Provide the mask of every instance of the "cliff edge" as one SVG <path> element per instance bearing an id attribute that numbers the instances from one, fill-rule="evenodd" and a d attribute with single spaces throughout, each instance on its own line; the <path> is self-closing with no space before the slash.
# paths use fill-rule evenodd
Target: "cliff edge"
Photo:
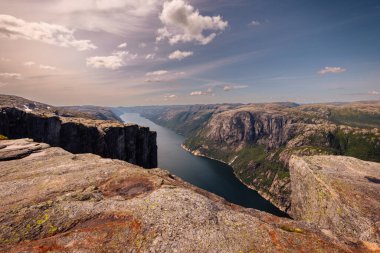
<path id="1" fill-rule="evenodd" d="M 74 155 L 62 149 L 24 139 L 0 141 L 0 193 L 0 251 L 5 252 L 352 252 L 374 252 L 379 249 L 375 244 L 363 242 L 350 243 L 330 237 L 311 225 L 302 222 L 298 222 L 230 204 L 221 198 L 184 182 L 161 169 L 145 170 L 123 161 L 107 159 L 91 154 Z"/>
<path id="2" fill-rule="evenodd" d="M 148 127 L 143 127 L 133 124 L 125 124 L 114 121 L 95 120 L 91 118 L 83 118 L 86 114 L 79 114 L 83 117 L 76 117 L 76 112 L 71 113 L 69 117 L 63 117 L 55 107 L 13 96 L 0 95 L 0 134 L 10 139 L 25 138 L 32 138 L 34 141 L 47 143 L 52 146 L 61 147 L 66 150 L 73 153 L 91 153 L 99 155 L 103 157 L 123 160 L 147 168 L 153 168 L 157 167 L 157 155 L 156 132 L 150 131 Z M 68 114 L 66 108 L 65 113 Z"/>
<path id="3" fill-rule="evenodd" d="M 332 156 L 314 156 L 302 157 L 292 156 L 289 163 L 290 176 L 291 180 L 291 208 L 290 212 L 291 216 L 297 220 L 302 220 L 316 224 L 323 229 L 330 230 L 339 237 L 358 238 L 362 240 L 380 243 L 380 164 L 378 163 L 363 161 L 352 157 Z"/>

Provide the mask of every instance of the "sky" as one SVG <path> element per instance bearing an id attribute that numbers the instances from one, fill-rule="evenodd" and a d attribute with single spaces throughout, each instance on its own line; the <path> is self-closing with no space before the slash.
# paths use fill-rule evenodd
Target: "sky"
<path id="1" fill-rule="evenodd" d="M 79 0 L 0 0 L 0 93 L 16 95 L 55 105 L 82 105 L 89 104 L 111 106 L 157 105 L 170 104 L 240 103 L 288 101 L 303 103 L 369 100 L 380 100 L 380 0 L 282 0 Z"/>

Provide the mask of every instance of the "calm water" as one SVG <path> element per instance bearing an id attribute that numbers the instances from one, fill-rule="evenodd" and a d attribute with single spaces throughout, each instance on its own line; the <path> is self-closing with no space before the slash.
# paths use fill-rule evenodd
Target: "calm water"
<path id="1" fill-rule="evenodd" d="M 158 158 L 158 164 L 160 168 L 167 169 L 173 174 L 192 184 L 218 195 L 233 203 L 249 208 L 253 208 L 271 213 L 280 216 L 285 216 L 282 212 L 274 206 L 268 201 L 263 198 L 255 191 L 248 188 L 239 181 L 235 176 L 231 167 L 223 163 L 203 157 L 197 157 L 182 149 L 181 146 L 185 138 L 166 128 L 160 126 L 147 119 L 142 117 L 138 114 L 134 113 L 125 113 L 120 117 L 127 123 L 134 123 L 148 127 L 152 130 L 157 132 Z"/>

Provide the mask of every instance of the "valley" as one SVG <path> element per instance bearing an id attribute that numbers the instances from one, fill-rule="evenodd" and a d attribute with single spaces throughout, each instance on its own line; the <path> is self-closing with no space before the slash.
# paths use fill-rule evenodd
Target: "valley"
<path id="1" fill-rule="evenodd" d="M 1 177 L 0 186 L 3 190 L 1 227 L 5 228 L 0 236 L 0 249 L 10 252 L 26 251 L 32 253 L 34 248 L 42 246 L 49 251 L 58 248 L 70 251 L 92 250 L 99 253 L 104 246 L 107 250 L 128 248 L 144 252 L 159 248 L 165 251 L 174 248 L 187 251 L 210 251 L 211 245 L 221 252 L 259 250 L 263 252 L 304 251 L 319 252 L 375 252 L 379 250 L 380 236 L 378 231 L 380 198 L 379 132 L 377 118 L 380 110 L 378 102 L 363 102 L 339 104 L 300 105 L 292 103 L 238 104 L 116 108 L 86 107 L 61 108 L 43 104 L 18 97 L 1 95 L 0 100 L 0 153 Z M 225 244 L 215 246 L 215 232 L 226 237 Z M 201 231 L 206 226 L 204 238 L 196 239 L 192 231 Z M 160 169 L 146 170 L 132 163 L 149 168 L 161 166 L 171 172 Z M 82 236 L 93 238 L 91 244 L 80 240 Z M 28 193 L 21 197 L 16 188 Z M 188 244 L 195 240 L 200 240 L 198 245 Z M 93 118 L 109 117 L 111 121 Z M 175 222 L 183 219 L 190 223 Z"/>
<path id="2" fill-rule="evenodd" d="M 257 191 L 280 209 L 286 212 L 292 217 L 308 221 L 319 218 L 307 218 L 306 210 L 300 211 L 297 198 L 305 189 L 316 187 L 314 183 L 306 184 L 300 188 L 294 187 L 304 181 L 296 176 L 297 172 L 290 169 L 296 159 L 304 157 L 321 157 L 313 166 L 324 168 L 325 159 L 343 160 L 340 166 L 351 163 L 348 156 L 372 162 L 377 167 L 380 160 L 380 136 L 378 120 L 380 113 L 380 102 L 358 102 L 356 103 L 301 105 L 286 103 L 235 105 L 211 105 L 147 107 L 137 107 L 126 110 L 136 112 L 153 121 L 185 135 L 184 148 L 197 156 L 203 156 L 218 160 L 231 165 L 237 178 L 249 187 Z M 367 224 L 366 232 L 359 230 L 355 236 L 368 236 L 372 240 L 379 241 L 379 234 L 376 229 L 378 221 L 376 215 L 380 212 L 379 185 L 366 178 L 380 178 L 379 169 L 373 169 L 369 174 L 355 182 L 356 187 L 363 187 L 361 193 L 366 192 L 362 200 L 366 203 L 372 203 L 362 212 L 357 210 L 358 200 L 348 198 L 341 210 L 347 210 L 339 213 L 332 213 L 323 215 L 328 221 L 324 222 L 324 228 L 335 231 L 343 219 L 348 227 L 356 228 L 358 219 Z M 339 180 L 340 189 L 331 191 L 331 186 L 327 187 L 328 194 L 320 193 L 324 203 L 319 203 L 316 208 L 320 213 L 327 206 L 333 206 L 337 203 L 327 196 L 336 194 L 342 188 L 349 189 L 345 196 L 352 196 L 353 187 L 351 181 Z M 329 185 L 329 175 L 322 178 L 311 172 L 312 177 L 316 177 L 317 182 L 322 181 L 322 185 Z M 356 172 L 351 169 L 345 172 L 342 168 L 340 177 L 345 178 L 344 173 L 363 173 L 358 171 L 365 169 L 360 167 L 355 168 Z M 344 124 L 337 122 L 337 117 L 344 120 Z M 301 202 L 304 207 L 305 196 Z"/>

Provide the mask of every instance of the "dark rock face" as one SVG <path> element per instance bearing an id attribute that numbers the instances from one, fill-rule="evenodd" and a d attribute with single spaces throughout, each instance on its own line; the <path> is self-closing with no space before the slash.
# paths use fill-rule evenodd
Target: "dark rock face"
<path id="1" fill-rule="evenodd" d="M 156 133 L 151 131 L 147 128 L 136 125 L 125 125 L 120 123 L 85 119 L 70 118 L 70 119 L 47 114 L 28 113 L 17 108 L 3 107 L 0 111 L 0 134 L 4 135 L 11 139 L 22 138 L 31 138 L 38 142 L 45 142 L 52 146 L 57 146 L 73 153 L 91 153 L 99 155 L 103 157 L 123 160 L 147 168 L 153 168 L 157 167 L 157 156 Z"/>
<path id="2" fill-rule="evenodd" d="M 263 144 L 268 148 L 277 148 L 285 144 L 288 140 L 293 138 L 298 126 L 298 124 L 284 115 L 272 115 L 267 113 L 259 112 L 241 111 L 233 112 L 227 112 L 218 114 L 209 121 L 203 134 L 210 140 L 216 143 L 226 143 L 235 147 L 244 145 Z"/>

